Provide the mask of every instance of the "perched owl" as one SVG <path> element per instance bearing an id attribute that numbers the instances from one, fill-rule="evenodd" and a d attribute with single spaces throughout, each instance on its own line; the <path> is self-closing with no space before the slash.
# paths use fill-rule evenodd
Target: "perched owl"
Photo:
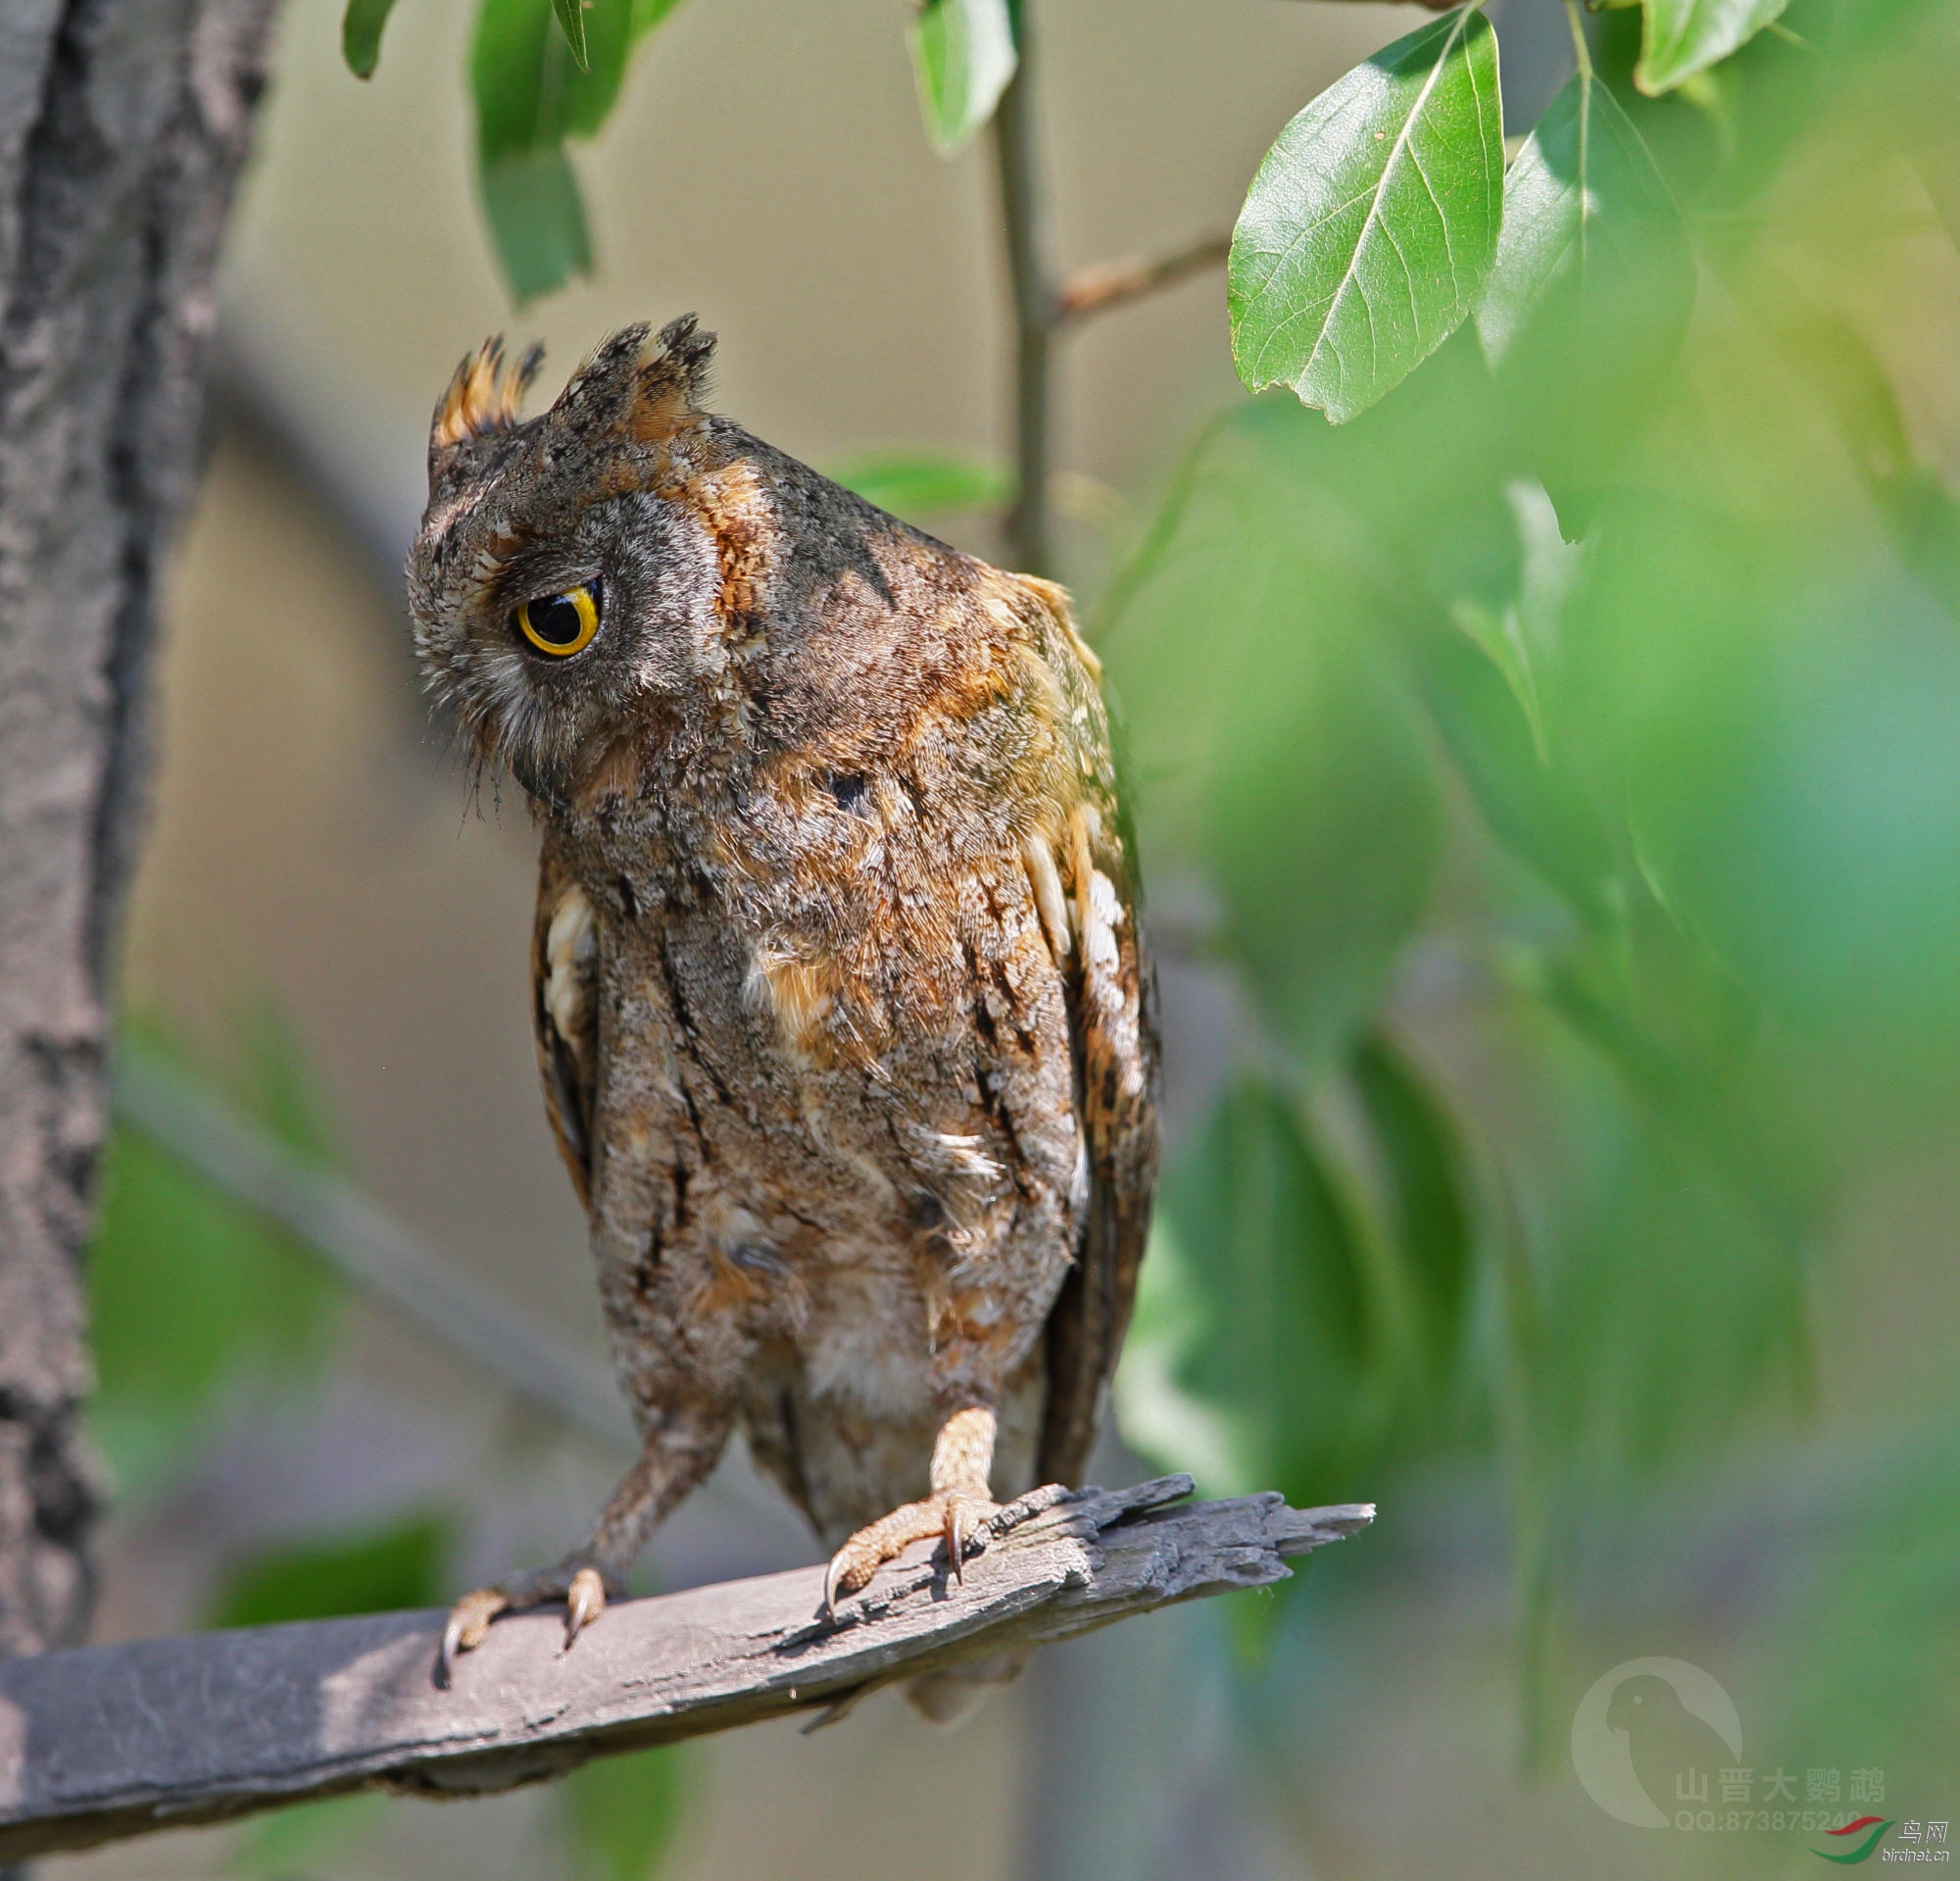
<path id="1" fill-rule="evenodd" d="M 475 759 L 519 780 L 543 829 L 532 1011 L 548 1114 L 589 1221 L 605 1319 L 644 1450 L 579 1547 L 557 1565 L 465 1597 L 451 1615 L 444 1668 L 506 1609 L 564 1598 L 572 1636 L 599 1612 L 658 1523 L 710 1472 L 734 1425 L 833 1550 L 825 1596 L 832 1607 L 914 1540 L 940 1537 L 956 1571 L 998 1505 L 1043 1481 L 1076 1481 L 1095 1436 L 1143 1251 L 1156 1164 L 1154 998 L 1095 660 L 1054 584 L 1003 572 L 905 524 L 701 407 L 712 339 L 688 319 L 609 338 L 541 418 L 518 417 L 539 352 L 507 369 L 495 340 L 464 362 L 434 415 L 428 508 L 408 568 L 417 653 Z"/>

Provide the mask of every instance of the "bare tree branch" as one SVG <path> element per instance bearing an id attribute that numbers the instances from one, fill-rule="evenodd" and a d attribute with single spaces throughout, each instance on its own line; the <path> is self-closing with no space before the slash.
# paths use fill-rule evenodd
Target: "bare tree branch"
<path id="1" fill-rule="evenodd" d="M 535 1329 L 525 1317 L 466 1278 L 454 1262 L 354 1186 L 309 1163 L 152 1055 L 125 1046 L 115 1069 L 114 1098 L 120 1114 L 236 1198 L 279 1222 L 343 1277 L 395 1310 L 423 1332 L 518 1395 L 612 1449 L 635 1445 L 634 1431 L 616 1389 L 599 1364 Z"/>
<path id="2" fill-rule="evenodd" d="M 1193 274 L 1224 264 L 1229 255 L 1232 237 L 1229 232 L 1211 235 L 1157 259 L 1096 264 L 1077 271 L 1063 281 L 1055 296 L 1055 316 L 1064 322 L 1104 312 L 1154 291 L 1171 286 Z"/>
<path id="3" fill-rule="evenodd" d="M 372 1785 L 430 1795 L 481 1794 L 559 1774 L 593 1755 L 641 1748 L 818 1707 L 826 1723 L 866 1692 L 906 1677 L 1051 1643 L 1170 1603 L 1284 1579 L 1286 1559 L 1356 1532 L 1373 1518 L 1369 1505 L 1294 1511 L 1276 1494 L 1179 1507 L 1191 1480 L 1176 1476 L 1124 1491 L 1087 1490 L 1057 1501 L 1040 1492 L 956 1582 L 940 1559 L 906 1557 L 833 1617 L 821 1613 L 821 1566 L 616 1605 L 566 1654 L 558 1612 L 505 1618 L 441 1690 L 431 1676 L 443 1618 L 439 1612 L 394 1613 L 57 1652 L 0 1664 L 0 1861 L 219 1819 Z"/>

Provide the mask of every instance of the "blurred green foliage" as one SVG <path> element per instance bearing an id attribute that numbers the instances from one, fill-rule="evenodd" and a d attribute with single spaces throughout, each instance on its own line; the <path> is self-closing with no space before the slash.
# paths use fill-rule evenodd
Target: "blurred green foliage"
<path id="1" fill-rule="evenodd" d="M 317 1374 L 332 1337 L 338 1311 L 337 1290 L 304 1249 L 257 1213 L 222 1194 L 136 1130 L 122 1126 L 113 1135 L 104 1165 L 101 1210 L 88 1262 L 92 1336 L 99 1378 L 88 1420 L 124 1499 L 151 1495 L 187 1470 L 235 1391 L 255 1383 L 288 1390 Z M 304 1155 L 324 1159 L 330 1139 L 290 1031 L 267 1009 L 241 1022 L 228 1094 L 243 1112 Z M 185 1064 L 185 1055 L 155 1022 L 136 1021 L 127 1030 L 147 1049 Z"/>
<path id="2" fill-rule="evenodd" d="M 308 1541 L 285 1543 L 260 1551 L 233 1564 L 213 1605 L 209 1624 L 219 1628 L 267 1625 L 290 1621 L 431 1607 L 443 1603 L 448 1586 L 446 1560 L 452 1545 L 452 1523 L 442 1514 L 424 1511 L 410 1515 L 379 1529 L 351 1535 L 337 1532 Z"/>
<path id="3" fill-rule="evenodd" d="M 644 1881 L 658 1870 L 683 1816 L 686 1747 L 673 1746 L 595 1759 L 577 1767 L 560 1788 L 560 1808 L 579 1875 L 590 1881 Z"/>
<path id="4" fill-rule="evenodd" d="M 828 468 L 826 474 L 865 499 L 914 524 L 950 513 L 998 508 L 1011 497 L 1012 476 L 1004 466 L 935 452 L 886 452 L 867 454 Z"/>
<path id="5" fill-rule="evenodd" d="M 1950 277 L 1952 246 L 1919 183 L 1960 75 L 1954 10 L 1793 0 L 1786 24 L 1659 100 L 1713 38 L 1643 67 L 1638 15 L 1596 21 L 1583 68 L 1510 165 L 1495 265 L 1473 320 L 1374 406 L 1338 427 L 1287 398 L 1238 407 L 1203 432 L 1103 609 L 1101 645 L 1128 717 L 1145 850 L 1154 873 L 1200 882 L 1210 916 L 1197 948 L 1236 977 L 1253 1045 L 1169 1178 L 1119 1400 L 1131 1441 L 1214 1487 L 1391 1501 L 1404 1470 L 1485 1457 L 1511 1487 L 1528 1636 L 1551 1613 L 1578 1536 L 1670 1472 L 1704 1472 L 1765 1427 L 1791 1429 L 1813 1401 L 1816 1266 L 1883 1156 L 1936 1140 L 1960 1117 L 1960 631 L 1952 492 L 1903 416 L 1928 341 L 1902 312 L 1912 283 Z M 1954 1590 L 1929 1482 L 1886 1510 L 1897 1544 L 1833 1569 L 1837 1597 L 1906 1619 Z"/>

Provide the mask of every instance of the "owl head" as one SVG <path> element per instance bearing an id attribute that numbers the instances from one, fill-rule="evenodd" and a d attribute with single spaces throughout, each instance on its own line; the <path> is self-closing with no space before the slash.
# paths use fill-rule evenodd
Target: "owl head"
<path id="1" fill-rule="evenodd" d="M 690 492 L 716 458 L 715 423 L 700 410 L 713 339 L 688 315 L 652 336 L 644 323 L 617 331 L 591 355 L 548 411 L 526 421 L 518 409 L 543 356 L 535 346 L 511 365 L 496 338 L 463 361 L 434 413 L 429 447 L 429 502 L 406 570 L 416 651 L 429 688 L 453 710 L 477 767 L 507 766 L 533 797 L 554 804 L 626 724 L 642 719 L 651 702 L 683 696 L 702 660 L 716 657 L 715 610 L 722 579 L 715 541 Z"/>

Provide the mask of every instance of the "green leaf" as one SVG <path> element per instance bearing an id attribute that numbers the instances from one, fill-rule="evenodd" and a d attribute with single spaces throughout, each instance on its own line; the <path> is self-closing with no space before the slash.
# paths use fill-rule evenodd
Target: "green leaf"
<path id="1" fill-rule="evenodd" d="M 560 1796 L 580 1875 L 590 1881 L 643 1881 L 656 1872 L 677 1827 L 682 1810 L 684 1752 L 678 1745 L 639 1753 L 595 1758 L 574 1770 L 561 1788 Z"/>
<path id="2" fill-rule="evenodd" d="M 1665 93 L 1737 50 L 1784 12 L 1788 0 L 1643 0 L 1642 48 L 1634 78 L 1642 91 L 1651 96 Z"/>
<path id="3" fill-rule="evenodd" d="M 1577 321 L 1587 352 L 1595 355 L 1635 320 L 1649 337 L 1644 350 L 1673 354 L 1685 329 L 1694 291 L 1694 266 L 1679 212 L 1640 133 L 1604 85 L 1581 72 L 1554 98 L 1511 168 L 1504 190 L 1504 222 L 1494 270 L 1475 316 L 1479 337 L 1494 368 L 1501 368 L 1527 331 L 1549 311 Z M 1636 311 L 1625 305 L 1633 295 L 1644 304 Z"/>
<path id="4" fill-rule="evenodd" d="M 584 0 L 553 0 L 553 10 L 574 62 L 582 73 L 589 69 L 586 28 L 583 14 Z"/>
<path id="5" fill-rule="evenodd" d="M 370 77 L 377 67 L 382 33 L 395 0 L 348 0 L 343 20 L 342 44 L 345 62 L 354 74 L 364 79 Z"/>
<path id="6" fill-rule="evenodd" d="M 1355 1092 L 1367 1116 L 1386 1179 L 1392 1233 L 1416 1312 L 1432 1388 L 1441 1387 L 1460 1351 L 1471 1278 L 1471 1228 L 1462 1152 L 1446 1111 L 1398 1049 L 1378 1029 L 1358 1044 L 1351 1062 Z"/>
<path id="7" fill-rule="evenodd" d="M 1001 95 L 1016 71 L 1017 55 L 1007 0 L 926 0 L 906 31 L 926 130 L 939 154 L 950 157 L 960 151 L 991 119 Z"/>
<path id="8" fill-rule="evenodd" d="M 1291 122 L 1260 166 L 1234 231 L 1228 285 L 1234 355 L 1241 378 L 1251 391 L 1282 382 L 1339 423 L 1382 398 L 1460 324 L 1477 299 L 1496 256 L 1504 169 L 1496 38 L 1481 11 L 1450 13 L 1392 45 L 1339 80 Z"/>
<path id="9" fill-rule="evenodd" d="M 1581 72 L 1553 100 L 1509 171 L 1496 263 L 1476 312 L 1477 333 L 1493 370 L 1506 375 L 1520 428 L 1538 439 L 1538 467 L 1569 536 L 1583 532 L 1594 493 L 1657 405 L 1690 320 L 1696 281 L 1694 260 L 1680 213 L 1642 136 L 1605 85 Z"/>
<path id="10" fill-rule="evenodd" d="M 519 305 L 591 272 L 592 250 L 577 182 L 564 148 L 567 138 L 591 138 L 601 128 L 616 100 L 634 44 L 672 12 L 677 0 L 588 0 L 576 12 L 586 59 L 582 69 L 554 17 L 555 0 L 483 0 L 471 45 L 469 77 L 476 110 L 479 179 L 492 237 L 510 289 Z"/>
<path id="11" fill-rule="evenodd" d="M 1002 465 L 923 452 L 870 455 L 831 468 L 832 479 L 883 509 L 909 521 L 946 513 L 1002 507 L 1012 498 L 1012 473 Z"/>
<path id="12" fill-rule="evenodd" d="M 635 37 L 634 0 L 597 0 L 582 9 L 588 62 L 583 69 L 574 64 L 564 37 L 554 25 L 553 0 L 486 0 L 478 16 L 470 56 L 471 86 L 477 112 L 479 155 L 486 164 L 506 155 L 553 148 L 571 136 L 590 137 L 600 128 L 616 98 Z"/>
<path id="13" fill-rule="evenodd" d="M 214 1603 L 210 1624 L 222 1629 L 429 1607 L 440 1603 L 451 1537 L 447 1518 L 425 1511 L 380 1530 L 351 1537 L 333 1537 L 268 1550 L 249 1559 L 230 1572 Z"/>
<path id="14" fill-rule="evenodd" d="M 1165 1274 L 1146 1262 L 1144 1286 L 1153 1297 L 1168 1285 L 1181 1296 L 1174 1317 L 1152 1297 L 1140 1304 L 1141 1344 L 1133 1363 L 1155 1371 L 1207 1435 L 1201 1449 L 1158 1458 L 1200 1474 L 1206 1493 L 1252 1493 L 1259 1485 L 1319 1502 L 1358 1493 L 1355 1467 L 1367 1421 L 1363 1371 L 1369 1352 L 1364 1284 L 1353 1240 L 1336 1194 L 1290 1100 L 1266 1085 L 1245 1080 L 1228 1092 L 1202 1134 L 1171 1169 L 1161 1206 L 1178 1255 Z M 1130 1434 L 1147 1442 L 1153 1432 L 1148 1421 Z M 1126 1403 L 1139 1402 L 1134 1384 L 1126 1386 Z"/>
<path id="15" fill-rule="evenodd" d="M 576 177 L 563 150 L 555 148 L 501 158 L 484 166 L 480 177 L 486 215 L 507 282 L 515 303 L 520 306 L 591 272 L 591 247 Z"/>

